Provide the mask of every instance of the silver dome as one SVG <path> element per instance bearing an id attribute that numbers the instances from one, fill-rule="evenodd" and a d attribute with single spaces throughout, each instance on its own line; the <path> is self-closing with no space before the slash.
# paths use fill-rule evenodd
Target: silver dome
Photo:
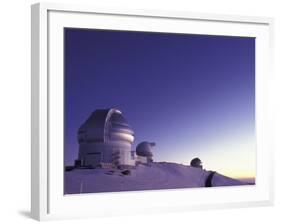
<path id="1" fill-rule="evenodd" d="M 99 109 L 94 111 L 84 124 L 82 124 L 78 131 L 78 139 L 79 143 L 96 143 L 100 142 L 107 143 L 116 141 L 121 142 L 132 144 L 134 140 L 134 132 L 131 127 L 123 116 L 120 110 L 114 109 Z"/>
<path id="2" fill-rule="evenodd" d="M 203 167 L 202 162 L 199 158 L 195 158 L 191 160 L 190 165 L 191 166 L 197 168 L 202 168 Z"/>
<path id="3" fill-rule="evenodd" d="M 138 156 L 151 157 L 153 156 L 152 151 L 152 147 L 156 145 L 154 142 L 149 142 L 146 141 L 139 143 L 136 148 L 136 153 Z"/>

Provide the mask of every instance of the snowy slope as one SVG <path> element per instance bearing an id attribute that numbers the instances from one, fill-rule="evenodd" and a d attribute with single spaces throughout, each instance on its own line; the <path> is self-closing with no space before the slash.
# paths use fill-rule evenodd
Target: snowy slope
<path id="1" fill-rule="evenodd" d="M 153 163 L 149 166 L 145 165 L 139 165 L 132 169 L 130 175 L 122 175 L 121 170 L 105 169 L 76 169 L 65 173 L 65 194 L 80 193 L 107 192 L 144 190 L 163 189 L 185 188 L 196 187 L 205 187 L 206 181 L 211 172 L 204 170 L 174 163 L 159 162 L 157 163 Z M 222 186 L 245 185 L 243 182 L 215 173 L 211 181 L 212 186 Z"/>

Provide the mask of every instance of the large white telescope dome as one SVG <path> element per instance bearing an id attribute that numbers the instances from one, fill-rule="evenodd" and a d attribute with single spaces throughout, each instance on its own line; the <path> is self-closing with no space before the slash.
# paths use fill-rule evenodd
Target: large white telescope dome
<path id="1" fill-rule="evenodd" d="M 116 141 L 121 142 L 132 144 L 134 140 L 134 133 L 131 127 L 123 116 L 120 110 L 114 109 L 100 109 L 95 111 L 94 111 L 84 124 L 81 125 L 78 132 L 78 139 L 79 143 L 90 143 L 99 142 L 108 143 Z"/>

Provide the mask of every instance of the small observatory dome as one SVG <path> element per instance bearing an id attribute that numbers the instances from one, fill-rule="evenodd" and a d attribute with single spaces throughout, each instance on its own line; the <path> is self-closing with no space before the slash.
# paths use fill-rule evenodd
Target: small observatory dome
<path id="1" fill-rule="evenodd" d="M 136 153 L 138 156 L 149 157 L 151 158 L 153 156 L 152 151 L 152 146 L 153 148 L 156 144 L 153 142 L 149 142 L 146 141 L 139 143 L 136 148 Z"/>
<path id="2" fill-rule="evenodd" d="M 195 158 L 191 160 L 190 165 L 191 166 L 197 168 L 201 168 L 202 169 L 203 168 L 202 163 L 202 162 L 199 158 Z"/>

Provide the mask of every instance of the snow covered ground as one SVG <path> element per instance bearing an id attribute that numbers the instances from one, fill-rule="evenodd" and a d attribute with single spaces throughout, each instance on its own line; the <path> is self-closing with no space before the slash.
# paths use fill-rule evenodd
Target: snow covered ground
<path id="1" fill-rule="evenodd" d="M 211 172 L 203 169 L 195 168 L 188 166 L 174 163 L 160 162 L 155 162 L 150 165 L 139 165 L 134 168 L 130 169 L 131 174 L 127 175 L 121 174 L 122 170 L 106 169 L 99 168 L 95 169 L 75 169 L 71 171 L 65 172 L 65 194 L 69 194 L 103 192 L 112 192 L 127 191 L 146 190 L 167 189 L 200 187 L 205 187 L 207 179 Z M 224 186 L 245 185 L 247 183 L 221 175 L 216 172 L 210 182 L 212 186 Z"/>

